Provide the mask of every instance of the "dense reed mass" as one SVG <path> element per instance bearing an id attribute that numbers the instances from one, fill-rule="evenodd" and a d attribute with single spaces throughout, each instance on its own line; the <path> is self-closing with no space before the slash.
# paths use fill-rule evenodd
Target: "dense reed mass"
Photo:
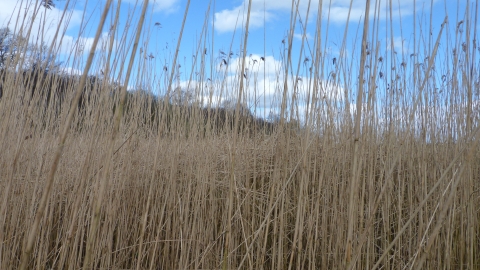
<path id="1" fill-rule="evenodd" d="M 480 269 L 480 221 L 479 72 L 475 24 L 467 11 L 461 23 L 447 20 L 429 36 L 421 26 L 415 26 L 417 42 L 411 55 L 386 49 L 380 43 L 378 15 L 370 15 L 367 1 L 363 38 L 355 51 L 334 60 L 322 53 L 324 33 L 329 24 L 316 23 L 316 34 L 307 60 L 303 54 L 297 61 L 312 64 L 309 72 L 302 76 L 303 84 L 285 68 L 295 66 L 296 60 L 285 54 L 284 69 L 278 70 L 281 111 L 277 119 L 264 120 L 255 115 L 246 101 L 242 75 L 230 88 L 225 74 L 218 70 L 216 81 L 190 81 L 194 91 L 186 92 L 174 87 L 176 55 L 164 73 L 163 82 L 150 82 L 166 91 L 164 95 L 155 95 L 146 90 L 126 91 L 130 70 L 122 63 L 129 63 L 128 55 L 137 53 L 134 77 L 154 78 L 141 52 L 117 44 L 117 50 L 103 49 L 92 58 L 93 64 L 78 64 L 83 76 L 64 74 L 49 61 L 40 61 L 26 67 L 28 54 L 2 50 L 11 57 L 1 58 L 0 88 L 0 269 L 9 269 L 235 269 Z M 238 98 L 230 105 L 220 106 L 203 95 L 203 87 L 207 82 L 218 91 L 231 93 Z M 133 39 L 142 31 L 140 21 L 131 21 L 139 27 L 135 30 L 114 29 L 115 40 Z M 17 51 L 46 50 L 29 44 L 27 36 L 16 44 Z M 54 41 L 46 48 L 49 54 L 56 51 L 59 41 Z M 29 33 L 27 19 L 19 29 L 16 33 Z M 292 50 L 293 28 L 291 30 L 286 50 Z M 86 76 L 101 70 L 106 76 Z M 328 94 L 333 89 L 339 90 L 339 97 Z M 199 59 L 207 47 L 197 51 Z M 105 9 L 115 15 L 115 8 Z M 432 41 L 426 45 L 420 38 Z"/>

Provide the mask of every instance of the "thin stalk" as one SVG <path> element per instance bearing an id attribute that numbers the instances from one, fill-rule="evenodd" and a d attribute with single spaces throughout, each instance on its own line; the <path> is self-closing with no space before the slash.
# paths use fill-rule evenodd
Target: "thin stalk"
<path id="1" fill-rule="evenodd" d="M 69 112 L 61 133 L 56 149 L 51 168 L 46 181 L 46 186 L 41 198 L 35 218 L 28 236 L 26 244 L 23 249 L 21 259 L 21 264 L 19 269 L 23 270 L 27 268 L 29 259 L 31 255 L 36 238 L 37 232 L 49 199 L 58 165 L 64 148 L 66 139 L 70 130 L 70 126 L 73 120 L 74 115 L 84 87 L 85 86 L 88 73 L 92 64 L 97 44 L 101 35 L 104 23 L 110 7 L 112 0 L 108 0 L 103 11 L 97 31 L 84 69 L 83 74 L 77 87 L 75 97 L 71 104 Z"/>
<path id="2" fill-rule="evenodd" d="M 114 154 L 114 147 L 119 131 L 121 119 L 123 115 L 129 81 L 136 54 L 137 53 L 138 45 L 142 31 L 146 12 L 149 1 L 145 0 L 138 25 L 137 24 L 136 34 L 128 66 L 124 85 L 121 90 L 121 95 L 119 103 L 119 107 L 115 112 L 114 124 L 111 136 L 109 151 L 107 155 L 105 170 L 101 181 L 99 190 L 96 196 L 96 201 L 93 210 L 92 222 L 89 233 L 87 243 L 86 252 L 84 260 L 84 267 L 89 268 L 92 260 L 94 241 L 96 238 L 97 228 L 99 224 L 103 198 L 108 180 L 111 160 Z M 111 0 L 108 1 L 108 9 L 112 1 Z M 104 14 L 108 13 L 108 10 Z"/>
<path id="3" fill-rule="evenodd" d="M 357 98 L 354 132 L 354 150 L 353 157 L 352 176 L 350 186 L 348 213 L 348 225 L 346 249 L 345 260 L 345 264 L 348 269 L 350 267 L 354 225 L 357 221 L 358 217 L 357 212 L 358 196 L 357 192 L 360 188 L 359 164 L 360 162 L 360 125 L 363 108 L 363 91 L 365 67 L 367 51 L 369 20 L 370 0 L 366 1 L 364 24 L 363 27 L 363 32 L 361 52 L 360 67 Z M 358 208 L 362 208 L 364 206 L 359 204 Z"/>
<path id="4" fill-rule="evenodd" d="M 223 269 L 228 269 L 232 268 L 231 263 L 228 257 L 229 251 L 233 250 L 232 229 L 232 219 L 234 206 L 233 205 L 234 197 L 233 193 L 235 182 L 235 166 L 237 142 L 237 138 L 239 131 L 239 121 L 240 115 L 239 111 L 243 93 L 244 89 L 244 80 L 245 62 L 247 54 L 247 49 L 251 8 L 252 0 L 249 0 L 247 14 L 247 18 L 245 28 L 245 34 L 243 47 L 242 64 L 239 77 L 240 83 L 237 101 L 236 106 L 234 123 L 233 136 L 233 142 L 232 147 L 230 153 L 231 166 L 230 167 L 230 178 L 229 185 L 228 206 L 227 231 L 225 243 L 225 247 Z"/>

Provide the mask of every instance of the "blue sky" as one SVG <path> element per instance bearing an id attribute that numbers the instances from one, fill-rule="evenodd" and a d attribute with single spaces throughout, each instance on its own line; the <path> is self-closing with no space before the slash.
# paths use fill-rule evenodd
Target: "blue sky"
<path id="1" fill-rule="evenodd" d="M 209 79 L 220 85 L 221 73 L 227 76 L 225 89 L 237 87 L 238 66 L 240 61 L 244 25 L 248 0 L 215 1 L 193 0 L 190 5 L 178 59 L 181 74 L 174 83 L 184 88 L 205 82 Z M 250 107 L 256 107 L 258 116 L 268 114 L 269 107 L 275 107 L 275 97 L 283 80 L 282 55 L 287 44 L 292 2 L 288 0 L 253 0 L 252 5 L 247 53 L 247 64 L 249 80 L 247 84 L 247 102 Z M 416 14 L 414 14 L 414 0 L 402 0 L 392 1 L 393 26 L 386 19 L 389 13 L 388 1 L 383 0 L 380 7 L 379 26 L 380 55 L 388 59 L 391 41 L 390 26 L 393 30 L 393 42 L 398 58 L 412 62 L 414 24 L 413 19 L 417 20 L 417 37 L 426 37 L 430 19 L 430 7 L 432 3 L 432 42 L 434 42 L 444 18 L 448 14 L 450 31 L 454 31 L 458 21 L 463 20 L 467 3 L 471 4 L 472 15 L 475 1 L 429 0 L 416 0 Z M 161 94 L 165 89 L 165 80 L 169 74 L 164 69 L 170 70 L 175 49 L 187 1 L 183 0 L 150 1 L 148 16 L 145 18 L 144 37 L 148 37 L 148 44 L 141 48 L 149 57 L 149 70 L 156 76 L 148 78 L 154 92 Z M 299 56 L 303 25 L 298 22 L 305 23 L 308 4 L 308 0 L 301 0 L 293 39 L 292 62 L 293 75 L 297 73 L 297 66 L 300 61 L 299 79 L 307 77 L 309 62 L 304 59 L 312 59 L 308 46 L 313 46 L 316 23 L 319 15 L 323 23 L 322 36 L 322 54 L 327 59 L 339 58 L 344 32 L 347 26 L 347 16 L 351 0 L 324 0 L 322 15 L 317 14 L 318 1 L 312 1 L 305 34 L 306 40 L 304 54 Z M 81 40 L 84 56 L 88 53 L 105 0 L 97 1 L 78 1 L 69 7 L 70 21 L 65 26 L 64 40 L 61 49 L 61 58 L 66 59 L 72 54 L 73 43 Z M 347 35 L 344 61 L 345 65 L 353 63 L 353 68 L 347 71 L 355 78 L 356 67 L 359 63 L 359 55 L 365 0 L 353 0 Z M 14 28 L 20 3 L 27 6 L 27 1 L 9 0 L 0 0 L 0 25 Z M 45 11 L 47 24 L 43 37 L 48 41 L 52 37 L 67 0 L 54 1 L 55 7 Z M 142 1 L 124 0 L 121 6 L 120 29 L 124 29 L 129 16 L 133 16 L 133 23 L 137 22 Z M 198 77 L 201 65 L 198 60 L 194 66 L 194 57 L 205 22 L 207 26 L 206 40 L 199 44 L 208 50 L 205 66 L 206 70 L 203 78 Z M 223 100 L 232 98 L 237 94 L 224 89 L 221 93 L 213 93 L 214 98 Z M 346 85 L 339 85 L 334 89 L 328 89 L 327 98 L 341 98 L 340 90 Z M 327 80 L 335 66 L 326 63 L 323 81 Z M 107 37 L 111 22 L 109 17 L 102 36 Z M 418 49 L 423 49 L 423 44 L 428 44 L 428 40 L 417 41 Z M 129 84 L 132 88 L 141 81 L 134 78 Z M 38 28 L 43 17 L 38 17 L 33 27 Z M 86 28 L 79 37 L 83 17 Z M 228 69 L 225 73 L 225 65 L 223 60 L 228 61 Z M 79 69 L 70 67 L 67 60 L 65 69 Z M 371 15 L 376 1 L 372 1 Z M 231 50 L 231 57 L 224 56 L 222 52 L 228 55 Z M 289 83 L 293 84 L 295 80 L 289 79 Z M 92 72 L 99 73 L 99 68 Z M 387 69 L 384 76 L 389 76 Z M 203 96 L 210 96 L 206 91 Z"/>

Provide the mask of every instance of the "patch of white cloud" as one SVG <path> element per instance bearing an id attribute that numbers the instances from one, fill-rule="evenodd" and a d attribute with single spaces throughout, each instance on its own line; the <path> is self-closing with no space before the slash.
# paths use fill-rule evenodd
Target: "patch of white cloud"
<path id="1" fill-rule="evenodd" d="M 255 73 L 262 77 L 265 75 L 270 77 L 278 74 L 282 68 L 282 62 L 276 59 L 272 56 L 266 56 L 262 61 L 262 56 L 257 54 L 253 54 L 248 56 L 245 60 L 245 76 Z M 218 67 L 217 67 L 219 71 L 224 71 L 225 68 L 228 68 L 228 74 L 239 74 L 243 60 L 239 57 L 235 57 L 237 58 L 232 58 L 228 61 L 226 66 L 222 65 L 223 59 Z"/>
<path id="2" fill-rule="evenodd" d="M 245 12 L 243 6 L 239 6 L 233 9 L 228 9 L 215 13 L 215 28 L 219 33 L 223 33 L 233 31 L 234 29 L 243 28 L 246 22 Z M 263 26 L 265 21 L 269 21 L 273 16 L 269 11 L 264 13 L 261 9 L 256 11 L 251 11 L 250 15 L 249 28 L 258 28 Z"/>
<path id="3" fill-rule="evenodd" d="M 93 46 L 94 41 L 94 37 L 81 37 L 76 39 L 70 36 L 65 36 L 63 39 L 61 49 L 61 53 L 68 54 L 74 54 L 79 55 L 86 54 L 90 52 Z M 96 51 L 106 50 L 110 41 L 110 37 L 108 32 L 103 32 L 100 37 L 99 41 L 96 48 Z M 114 44 L 114 48 L 119 44 L 115 39 Z"/>
<path id="4" fill-rule="evenodd" d="M 53 41 L 58 28 L 58 34 L 53 52 L 57 54 L 67 54 L 72 53 L 73 46 L 76 42 L 76 38 L 65 33 L 74 28 L 80 26 L 83 14 L 83 11 L 76 9 L 68 9 L 64 15 L 64 10 L 52 5 L 49 10 L 42 6 L 37 6 L 38 13 L 35 10 L 35 1 L 25 2 L 20 6 L 20 2 L 12 1 L 4 1 L 0 10 L 0 27 L 8 27 L 15 35 L 21 32 L 24 37 L 31 26 L 31 33 L 29 37 L 29 42 L 35 44 L 40 45 L 40 41 L 49 48 Z M 18 29 L 23 23 L 23 30 Z M 32 21 L 35 14 L 36 13 L 35 19 Z"/>
<path id="5" fill-rule="evenodd" d="M 362 0 L 353 0 L 350 10 L 350 0 L 333 0 L 331 6 L 329 6 L 329 1 L 324 1 L 323 12 L 324 19 L 327 19 L 328 12 L 330 12 L 330 21 L 337 23 L 345 23 L 349 17 L 350 22 L 355 23 L 359 22 L 359 20 L 363 20 L 365 14 L 366 2 Z M 413 14 L 415 3 L 417 12 L 422 12 L 422 8 L 428 10 L 432 1 L 422 0 L 418 1 L 410 0 L 404 0 L 400 1 L 393 1 L 392 6 L 392 16 L 394 20 L 404 16 L 408 16 Z M 383 1 L 380 5 L 379 9 L 380 11 L 380 20 L 386 19 L 390 14 L 390 1 Z M 377 15 L 375 8 L 375 1 L 371 1 L 370 6 L 370 19 Z M 433 5 L 440 1 L 437 0 L 433 0 Z"/>
<path id="6" fill-rule="evenodd" d="M 31 25 L 32 29 L 29 38 L 30 43 L 39 45 L 40 40 L 43 40 L 43 44 L 49 48 L 52 43 L 59 24 L 61 22 L 58 35 L 53 48 L 53 52 L 57 57 L 56 61 L 63 63 L 63 65 L 69 66 L 75 58 L 78 59 L 89 53 L 92 47 L 94 39 L 93 37 L 77 36 L 73 36 L 66 33 L 73 33 L 73 30 L 81 26 L 82 18 L 84 14 L 83 10 L 76 9 L 78 7 L 68 9 L 64 15 L 64 9 L 57 6 L 52 6 L 48 9 L 42 6 L 37 6 L 38 12 L 34 20 L 32 21 L 35 11 L 35 1 L 31 1 L 29 7 L 21 6 L 13 1 L 6 1 L 0 9 L 0 27 L 7 27 L 15 34 L 20 34 L 20 29 L 15 25 L 21 25 L 24 17 L 26 18 L 21 35 L 26 35 Z M 96 52 L 106 50 L 110 37 L 108 32 L 103 32 L 100 40 L 96 48 Z M 76 69 L 73 67 L 62 67 L 64 72 L 69 72 Z M 118 44 L 117 40 L 114 42 L 114 49 Z"/>
<path id="7" fill-rule="evenodd" d="M 250 29 L 258 28 L 264 25 L 264 22 L 268 23 L 278 19 L 283 12 L 289 19 L 292 8 L 292 0 L 252 0 L 252 4 L 250 16 Z M 322 19 L 327 20 L 329 13 L 329 21 L 336 23 L 344 23 L 349 19 L 351 23 L 356 23 L 363 18 L 365 11 L 365 0 L 354 0 L 350 9 L 350 0 L 333 0 L 331 1 L 323 1 L 322 14 Z M 248 5 L 248 1 L 244 0 L 241 4 L 232 8 L 219 11 L 215 13 L 215 30 L 221 33 L 230 32 L 240 27 L 244 26 Z M 394 19 L 403 16 L 408 16 L 413 14 L 414 6 L 415 2 L 417 12 L 421 12 L 423 7 L 429 7 L 431 1 L 424 1 L 404 0 L 399 2 L 394 1 L 392 8 L 392 15 Z M 298 7 L 300 19 L 306 18 L 309 0 L 302 0 Z M 380 19 L 385 19 L 390 10 L 387 2 L 380 6 Z M 318 1 L 311 1 L 310 6 L 310 14 L 315 16 L 318 9 Z M 371 3 L 370 8 L 370 17 L 373 18 L 375 14 L 375 3 Z M 433 0 L 433 5 L 440 1 Z"/>
<path id="8" fill-rule="evenodd" d="M 64 11 L 56 7 L 52 7 L 48 9 L 42 6 L 37 7 L 38 11 L 32 23 L 35 12 L 35 3 L 29 2 L 30 6 L 20 6 L 20 2 L 12 1 L 4 1 L 0 10 L 0 27 L 8 27 L 13 31 L 20 32 L 17 26 L 24 24 L 23 30 L 23 34 L 27 33 L 29 27 L 32 26 L 30 41 L 32 42 L 38 39 L 43 39 L 46 44 L 52 41 L 56 32 Z M 77 10 L 69 10 L 62 21 L 60 27 L 60 36 L 65 29 L 67 31 L 72 28 L 80 25 L 83 11 Z M 25 22 L 21 21 L 26 18 Z"/>
<path id="9" fill-rule="evenodd" d="M 387 41 L 386 47 L 388 51 L 391 51 L 392 49 L 392 42 L 393 44 L 393 49 L 397 54 L 401 55 L 402 53 L 407 56 L 410 54 L 409 45 L 410 47 L 409 41 L 399 36 L 397 36 L 392 39 L 387 39 L 386 43 Z"/>
<path id="10" fill-rule="evenodd" d="M 365 10 L 364 6 L 359 5 L 355 7 L 353 5 L 351 11 L 349 5 L 338 5 L 336 6 L 332 6 L 330 9 L 330 21 L 336 23 L 345 23 L 349 18 L 350 22 L 352 22 L 357 23 L 363 16 L 365 14 L 364 10 Z"/>
<path id="11" fill-rule="evenodd" d="M 150 2 L 153 9 L 153 12 L 161 12 L 170 13 L 176 10 L 180 1 L 181 0 L 155 0 Z M 142 1 L 134 0 L 124 0 L 124 2 L 132 4 L 136 4 L 138 5 L 142 4 Z"/>
<path id="12" fill-rule="evenodd" d="M 282 61 L 276 59 L 272 56 L 266 56 L 265 61 L 261 60 L 261 56 L 253 54 L 245 59 L 246 63 L 246 71 L 244 75 L 240 74 L 242 58 L 232 58 L 229 62 L 228 66 L 218 64 L 217 72 L 220 76 L 212 81 L 208 80 L 203 82 L 193 81 L 181 81 L 178 85 L 185 91 L 189 91 L 196 94 L 196 101 L 206 107 L 209 106 L 215 107 L 220 106 L 226 102 L 235 102 L 238 98 L 241 80 L 243 81 L 242 104 L 246 104 L 250 111 L 258 117 L 267 118 L 270 113 L 279 114 L 284 91 L 285 77 Z M 337 103 L 343 101 L 343 88 L 330 81 L 317 80 L 315 83 L 308 77 L 299 75 L 299 78 L 293 78 L 290 74 L 287 80 L 287 90 L 286 94 L 288 111 L 292 111 L 291 102 L 295 99 L 295 107 L 299 108 L 299 117 L 304 119 L 306 105 L 308 101 L 311 107 L 314 101 L 319 106 L 324 103 Z M 314 95 L 316 100 L 312 101 Z"/>
<path id="13" fill-rule="evenodd" d="M 253 0 L 250 15 L 249 28 L 252 29 L 263 27 L 265 22 L 270 22 L 278 18 L 277 12 L 290 11 L 292 4 L 292 0 Z M 215 30 L 221 33 L 230 32 L 238 28 L 244 27 L 246 20 L 246 15 L 248 7 L 248 1 L 245 1 L 240 5 L 230 9 L 225 9 L 215 13 L 214 17 L 215 19 Z M 300 9 L 304 9 L 307 1 L 303 1 L 301 5 Z"/>
<path id="14" fill-rule="evenodd" d="M 311 33 L 307 33 L 304 35 L 305 34 L 298 33 L 294 33 L 294 38 L 300 41 L 304 38 L 305 35 L 305 42 L 306 41 L 312 41 L 313 39 L 311 35 L 309 34 Z"/>

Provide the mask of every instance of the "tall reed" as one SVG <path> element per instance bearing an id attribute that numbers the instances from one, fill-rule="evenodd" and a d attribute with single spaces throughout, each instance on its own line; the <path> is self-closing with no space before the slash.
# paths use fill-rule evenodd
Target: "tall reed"
<path id="1" fill-rule="evenodd" d="M 291 3 L 290 28 L 280 55 L 281 64 L 276 71 L 276 93 L 271 105 L 278 118 L 260 119 L 256 100 L 268 94 L 260 79 L 267 80 L 267 73 L 250 68 L 248 19 L 244 28 L 240 28 L 241 44 L 232 39 L 228 53 L 216 58 L 209 12 L 215 12 L 215 2 L 209 1 L 193 64 L 182 76 L 178 61 L 183 31 L 167 66 L 144 52 L 149 37 L 148 0 L 136 7 L 127 24 L 137 27 L 125 29 L 112 28 L 104 43 L 99 40 L 108 12 L 114 25 L 118 25 L 119 7 L 107 0 L 94 44 L 84 64 L 79 44 L 72 49 L 69 63 L 83 74 L 65 74 L 53 68 L 52 62 L 42 62 L 40 70 L 28 65 L 36 53 L 56 54 L 60 49 L 63 36 L 59 27 L 47 48 L 32 46 L 33 18 L 19 16 L 12 31 L 25 37 L 18 45 L 19 54 L 12 51 L 0 70 L 0 244 L 0 269 L 220 269 L 476 269 L 480 267 L 480 231 L 479 62 L 476 43 L 478 0 L 444 19 L 442 25 L 433 25 L 432 7 L 414 20 L 412 38 L 405 28 L 393 29 L 396 16 L 391 5 L 384 15 L 381 1 L 366 1 L 364 18 L 358 27 L 348 19 L 337 54 L 330 51 L 332 24 L 329 16 L 333 5 L 319 4 L 317 12 L 328 16 L 309 23 L 312 2 L 308 0 L 308 12 L 302 14 L 300 1 Z M 237 45 L 243 52 L 236 60 L 227 55 Z M 399 31 L 410 43 L 394 44 Z M 182 27 L 191 24 L 187 3 Z M 303 37 L 299 48 L 293 37 L 297 28 Z M 143 91 L 127 91 L 128 86 L 139 82 Z M 254 59 L 265 66 L 271 57 L 264 55 Z M 35 7 L 34 16 L 43 16 L 40 1 Z M 221 99 L 234 96 L 234 103 L 221 105 Z M 313 23 L 315 31 L 313 39 L 306 38 Z M 245 9 L 247 19 L 253 4 L 249 0 Z M 347 39 L 355 28 L 358 39 Z M 84 21 L 79 32 L 84 33 L 88 26 Z M 165 94 L 155 95 L 148 89 L 156 89 Z M 63 14 L 66 21 L 70 14 L 66 7 Z"/>

